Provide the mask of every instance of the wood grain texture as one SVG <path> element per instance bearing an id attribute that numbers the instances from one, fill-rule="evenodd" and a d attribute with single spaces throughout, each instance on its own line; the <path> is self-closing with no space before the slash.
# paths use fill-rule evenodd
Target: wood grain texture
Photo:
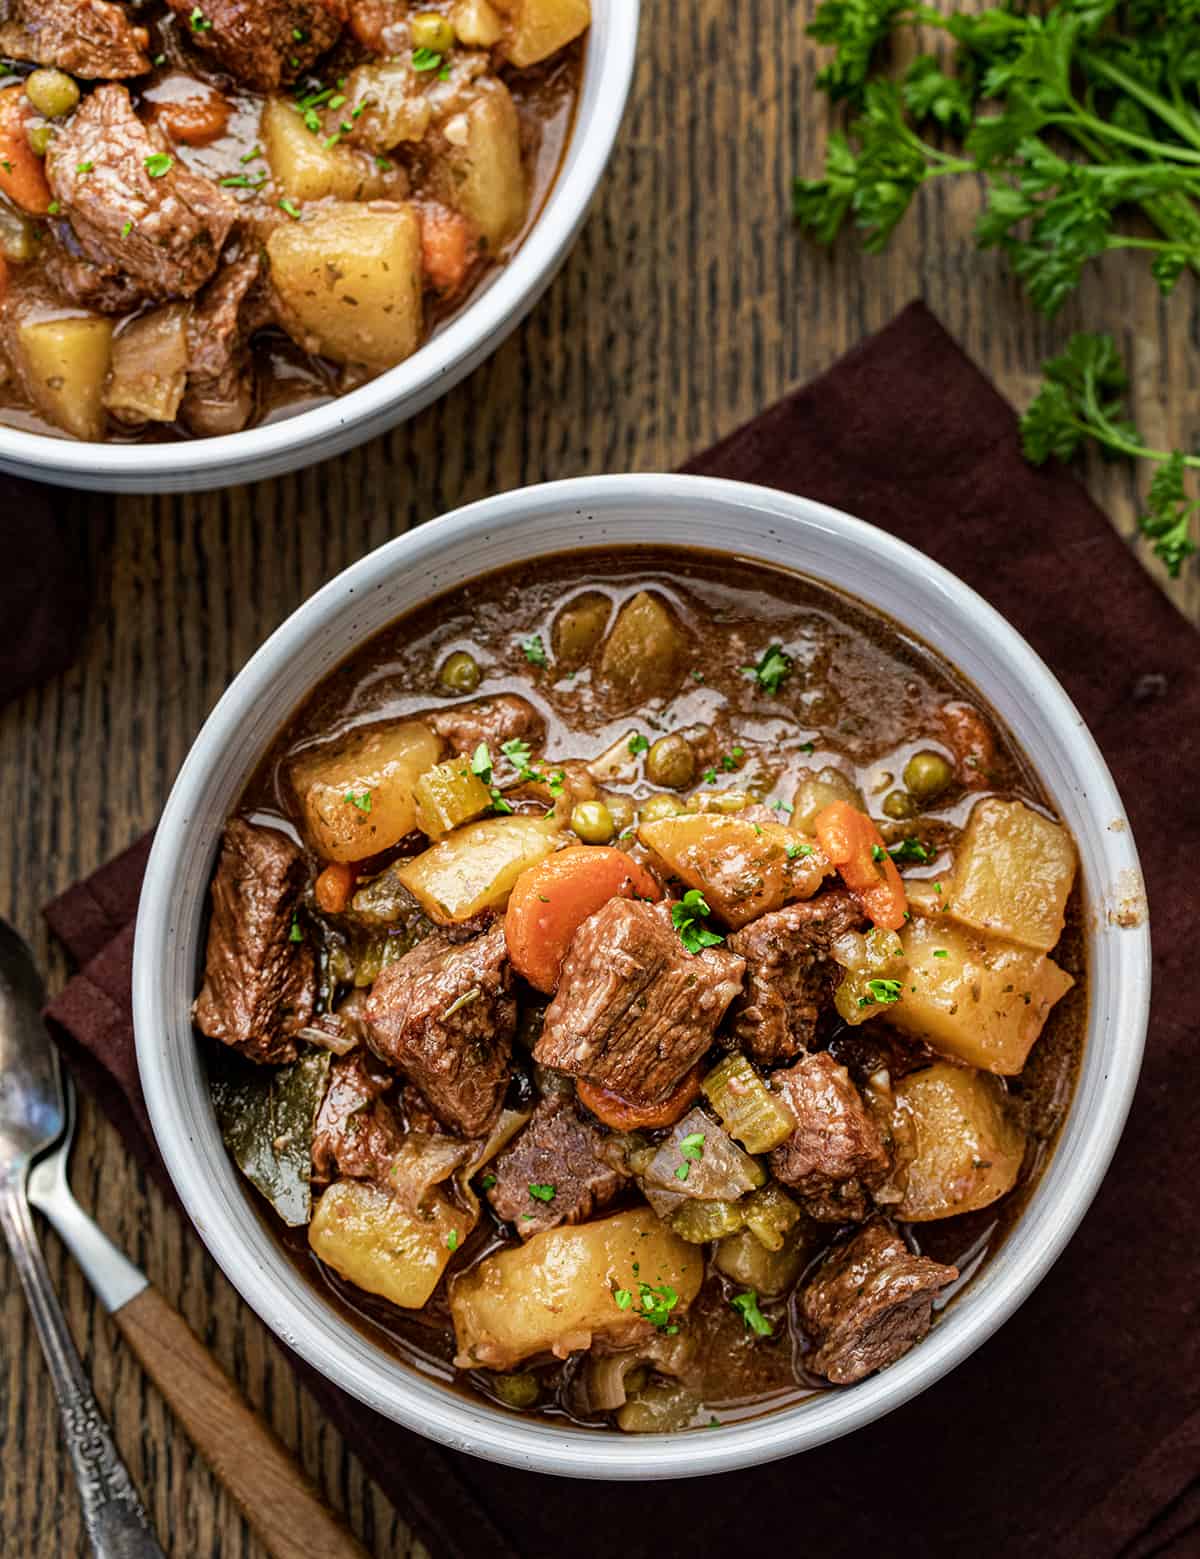
<path id="1" fill-rule="evenodd" d="M 66 971 L 37 914 L 42 903 L 151 825 L 203 716 L 252 650 L 314 588 L 373 546 L 446 508 L 523 483 L 596 471 L 669 469 L 821 369 L 919 294 L 1016 404 L 1029 399 L 1041 360 L 1078 328 L 1113 328 L 1134 371 L 1136 416 L 1154 440 L 1196 445 L 1200 431 L 1200 315 L 1194 283 L 1164 303 L 1141 264 L 1113 255 L 1053 323 L 1037 318 L 996 255 L 979 255 L 970 238 L 979 194 L 969 183 L 928 190 L 884 257 L 862 257 L 850 242 L 820 252 L 791 229 L 786 195 L 795 174 L 818 172 L 829 113 L 813 86 L 819 56 L 804 38 L 809 1 L 647 0 L 634 98 L 604 187 L 568 265 L 523 328 L 463 385 L 412 423 L 337 461 L 275 482 L 203 497 L 79 501 L 80 541 L 95 566 L 98 604 L 79 666 L 0 713 L 0 908 L 31 940 L 56 987 Z M 376 1556 L 423 1552 L 289 1374 L 267 1333 L 128 1159 L 114 1132 L 85 1105 L 74 1175 L 76 1193 L 196 1330 Z M 51 1237 L 50 1262 L 103 1405 L 174 1559 L 261 1559 L 261 1550 Z M 59 1452 L 52 1398 L 10 1265 L 0 1260 L 0 1557 L 85 1554 L 69 1472 Z M 1086 477 L 1124 536 L 1135 529 L 1136 491 L 1127 469 L 1097 464 Z M 1170 590 L 1182 610 L 1200 620 L 1200 568 Z"/>
<path id="2" fill-rule="evenodd" d="M 367 1559 L 366 1551 L 328 1507 L 261 1416 L 249 1409 L 233 1384 L 179 1313 L 152 1287 L 148 1287 L 112 1314 L 116 1327 L 185 1430 L 272 1559 L 306 1559 L 317 1553 L 324 1559 Z"/>

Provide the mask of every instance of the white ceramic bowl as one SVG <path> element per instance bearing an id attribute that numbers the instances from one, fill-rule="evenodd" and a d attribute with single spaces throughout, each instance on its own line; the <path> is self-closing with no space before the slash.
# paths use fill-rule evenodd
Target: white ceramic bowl
<path id="1" fill-rule="evenodd" d="M 1140 898 L 1137 853 L 1108 770 L 1082 720 L 1051 673 L 999 615 L 962 583 L 918 552 L 858 520 L 810 501 L 757 487 L 696 477 L 632 475 L 591 477 L 511 492 L 469 506 L 393 540 L 337 577 L 296 612 L 249 661 L 207 721 L 178 777 L 157 832 L 138 917 L 132 988 L 139 1068 L 157 1141 L 180 1197 L 216 1261 L 262 1319 L 314 1367 L 388 1418 L 450 1446 L 532 1470 L 585 1477 L 644 1479 L 717 1472 L 801 1451 L 866 1424 L 936 1381 L 984 1341 L 1027 1296 L 1055 1259 L 1087 1209 L 1117 1142 L 1137 1078 L 1149 1004 L 1149 936 L 1145 921 L 1122 930 L 1111 913 Z M 443 1388 L 400 1363 L 344 1322 L 298 1274 L 261 1222 L 219 1136 L 189 1018 L 199 967 L 208 883 L 224 820 L 281 725 L 322 676 L 385 624 L 433 595 L 500 566 L 578 547 L 647 542 L 697 546 L 791 567 L 881 607 L 949 658 L 986 696 L 1029 755 L 1080 848 L 1087 910 L 1092 999 L 1082 1075 L 1059 1145 L 1020 1223 L 976 1281 L 949 1307 L 924 1343 L 881 1375 L 742 1425 L 701 1433 L 646 1437 L 580 1430 L 511 1414 Z"/>
<path id="2" fill-rule="evenodd" d="M 608 162 L 624 112 L 636 59 L 640 0 L 595 0 L 575 124 L 564 162 L 537 221 L 512 260 L 489 276 L 454 320 L 403 363 L 347 395 L 293 417 L 230 435 L 166 443 L 122 444 L 89 443 L 0 426 L 0 471 L 62 486 L 107 491 L 155 493 L 204 490 L 253 481 L 300 469 L 349 449 L 415 415 L 445 393 L 488 357 L 524 318 L 554 278 L 574 242 Z"/>

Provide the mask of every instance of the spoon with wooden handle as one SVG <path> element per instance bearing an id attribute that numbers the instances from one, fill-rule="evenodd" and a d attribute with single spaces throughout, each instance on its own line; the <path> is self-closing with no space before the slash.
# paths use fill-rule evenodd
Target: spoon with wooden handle
<path id="1" fill-rule="evenodd" d="M 56 1053 L 39 1014 L 45 995 L 26 946 L 0 919 L 0 983 L 16 958 L 27 965 L 8 990 L 20 989 L 26 1009 L 20 1017 L 27 1050 L 36 1038 L 45 1051 L 35 1057 L 62 1090 L 62 1132 L 53 1146 L 36 1160 L 28 1179 L 28 1198 L 56 1229 L 146 1371 L 273 1559 L 368 1559 L 367 1552 L 328 1506 L 283 1444 L 253 1410 L 188 1325 L 79 1206 L 70 1190 L 67 1168 L 75 1121 L 74 1090 L 70 1077 L 60 1074 Z"/>

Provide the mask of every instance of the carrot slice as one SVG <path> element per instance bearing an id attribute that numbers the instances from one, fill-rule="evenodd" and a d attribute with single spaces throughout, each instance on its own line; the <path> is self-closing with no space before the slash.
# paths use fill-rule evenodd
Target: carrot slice
<path id="1" fill-rule="evenodd" d="M 47 215 L 51 202 L 51 192 L 46 177 L 42 160 L 34 152 L 27 137 L 27 120 L 32 110 L 21 85 L 17 84 L 0 91 L 0 191 L 26 212 L 35 216 Z"/>
<path id="2" fill-rule="evenodd" d="M 505 919 L 505 937 L 513 967 L 532 985 L 548 994 L 556 988 L 562 961 L 575 934 L 583 921 L 614 897 L 659 900 L 662 891 L 654 878 L 626 853 L 611 847 L 578 845 L 569 847 L 528 868 L 518 879 L 510 897 Z"/>
<path id="3" fill-rule="evenodd" d="M 846 886 L 874 925 L 897 931 L 904 923 L 907 907 L 905 890 L 896 866 L 887 852 L 882 836 L 871 818 L 845 801 L 835 801 L 819 812 L 814 820 L 814 827 L 821 849 L 838 870 Z"/>
<path id="4" fill-rule="evenodd" d="M 704 1069 L 704 1062 L 699 1062 L 688 1071 L 662 1099 L 646 1105 L 637 1104 L 610 1090 L 582 1079 L 577 1079 L 576 1090 L 579 1100 L 602 1122 L 615 1130 L 656 1129 L 674 1125 L 686 1112 L 700 1092 Z"/>

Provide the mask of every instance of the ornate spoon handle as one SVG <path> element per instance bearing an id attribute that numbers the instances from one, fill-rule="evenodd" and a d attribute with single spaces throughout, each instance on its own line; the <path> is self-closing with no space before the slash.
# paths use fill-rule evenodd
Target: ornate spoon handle
<path id="1" fill-rule="evenodd" d="M 74 1464 L 86 1529 L 97 1559 L 165 1559 L 92 1392 L 52 1283 L 32 1223 L 23 1185 L 11 1175 L 0 1180 L 0 1224 L 7 1239 L 39 1335 L 59 1405 L 65 1442 Z"/>

